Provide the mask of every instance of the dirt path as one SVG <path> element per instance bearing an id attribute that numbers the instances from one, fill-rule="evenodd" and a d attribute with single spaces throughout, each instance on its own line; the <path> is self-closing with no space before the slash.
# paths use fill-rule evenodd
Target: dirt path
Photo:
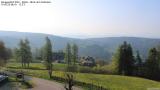
<path id="1" fill-rule="evenodd" d="M 28 90 L 65 90 L 64 87 L 64 85 L 63 84 L 52 81 L 42 79 L 38 78 L 34 78 L 33 76 L 32 80 L 35 85 L 35 87 L 31 89 Z M 73 90 L 82 90 L 82 89 L 75 87 L 74 86 Z"/>

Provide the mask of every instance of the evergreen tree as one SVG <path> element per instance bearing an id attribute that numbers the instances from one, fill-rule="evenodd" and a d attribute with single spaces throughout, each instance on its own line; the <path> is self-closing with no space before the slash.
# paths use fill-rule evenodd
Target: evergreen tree
<path id="1" fill-rule="evenodd" d="M 26 58 L 25 56 L 26 62 L 28 64 L 28 68 L 29 68 L 29 64 L 30 64 L 32 58 L 32 54 L 31 49 L 29 44 L 31 43 L 27 40 L 29 39 L 25 39 L 25 54 Z"/>
<path id="2" fill-rule="evenodd" d="M 158 67 L 159 65 L 159 72 L 160 70 L 160 46 L 157 47 L 158 57 L 158 65 L 159 63 Z"/>
<path id="3" fill-rule="evenodd" d="M 50 40 L 47 36 L 46 38 L 46 42 L 44 46 L 44 51 L 43 55 L 44 53 L 43 58 L 45 61 L 45 65 L 48 71 L 48 73 L 51 79 L 52 75 L 52 70 L 53 72 L 52 67 L 52 45 Z"/>
<path id="4" fill-rule="evenodd" d="M 13 57 L 16 61 L 20 61 L 21 60 L 20 57 L 20 50 L 18 48 L 14 48 L 13 51 Z"/>
<path id="5" fill-rule="evenodd" d="M 142 76 L 142 71 L 143 73 L 142 68 L 143 68 L 142 61 L 142 60 L 140 56 L 139 51 L 137 51 L 137 54 L 135 60 L 136 61 L 135 64 L 136 68 L 135 66 L 136 71 L 136 75 L 141 76 Z"/>
<path id="6" fill-rule="evenodd" d="M 17 57 L 19 57 L 21 61 L 23 69 L 24 68 L 28 67 L 29 68 L 29 63 L 31 62 L 32 56 L 31 49 L 29 43 L 30 42 L 26 39 L 24 40 L 20 40 L 19 47 L 19 48 L 16 53 L 17 53 Z M 28 66 L 26 65 L 27 63 L 28 65 Z"/>
<path id="7" fill-rule="evenodd" d="M 66 47 L 65 55 L 65 59 L 67 66 L 66 70 L 70 72 L 74 72 L 77 71 L 77 67 L 76 64 L 78 56 L 78 49 L 77 45 L 74 44 L 71 48 L 71 45 L 68 43 Z"/>
<path id="8" fill-rule="evenodd" d="M 7 57 L 6 58 L 7 60 L 13 57 L 12 49 L 8 48 L 6 48 L 6 55 Z"/>
<path id="9" fill-rule="evenodd" d="M 68 66 L 70 66 L 72 64 L 71 61 L 71 55 L 72 57 L 71 51 L 71 47 L 69 43 L 67 43 L 65 54 L 65 60 Z"/>
<path id="10" fill-rule="evenodd" d="M 0 42 L 0 67 L 5 66 L 7 62 L 7 57 L 6 48 L 3 42 L 1 40 Z"/>
<path id="11" fill-rule="evenodd" d="M 18 53 L 17 53 L 20 58 L 22 66 L 22 67 L 26 67 L 25 62 L 25 45 L 23 40 L 20 40 L 19 47 L 20 47 Z"/>
<path id="12" fill-rule="evenodd" d="M 147 72 L 146 70 L 147 74 L 147 78 L 153 79 L 156 80 L 160 79 L 159 76 L 159 70 L 160 72 L 159 68 L 159 64 L 158 55 L 158 50 L 157 52 L 156 48 L 151 48 L 149 52 L 149 53 L 148 57 L 146 63 Z"/>
<path id="13" fill-rule="evenodd" d="M 78 57 L 78 47 L 75 43 L 72 47 L 72 54 L 73 64 L 75 65 L 77 61 Z"/>
<path id="14" fill-rule="evenodd" d="M 34 55 L 33 55 L 36 61 L 37 60 L 42 60 L 41 55 L 41 50 L 39 48 L 35 48 L 34 53 Z"/>
<path id="15" fill-rule="evenodd" d="M 119 74 L 126 75 L 133 75 L 134 65 L 134 59 L 132 51 L 132 48 L 130 44 L 127 44 L 127 42 L 124 42 L 119 48 L 118 52 L 117 55 L 118 53 L 117 59 L 116 63 L 117 61 L 117 69 L 119 70 L 117 70 Z"/>

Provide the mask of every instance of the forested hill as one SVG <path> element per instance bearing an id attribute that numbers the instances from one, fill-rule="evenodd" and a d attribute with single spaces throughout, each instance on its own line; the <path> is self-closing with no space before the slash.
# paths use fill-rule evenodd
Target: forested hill
<path id="1" fill-rule="evenodd" d="M 36 33 L 26 33 L 22 32 L 4 31 L 0 31 L 0 40 L 3 40 L 5 43 L 7 47 L 13 48 L 17 46 L 19 42 L 20 39 L 24 38 L 28 38 L 31 44 L 32 48 L 39 48 L 43 45 L 45 40 L 43 39 L 47 36 L 50 38 L 53 44 L 53 48 L 55 51 L 59 50 L 63 50 L 65 47 L 67 43 L 67 42 L 72 43 L 76 43 L 79 47 L 79 54 L 82 56 L 91 56 L 103 59 L 105 58 L 105 59 L 109 60 L 109 59 L 116 50 L 119 45 L 123 43 L 123 41 L 126 41 L 132 45 L 134 51 L 139 50 L 141 54 L 141 55 L 145 57 L 147 55 L 149 48 L 159 45 L 160 45 L 160 39 L 139 38 L 135 37 L 111 37 L 99 38 L 81 39 L 70 38 L 58 36 L 46 34 Z"/>

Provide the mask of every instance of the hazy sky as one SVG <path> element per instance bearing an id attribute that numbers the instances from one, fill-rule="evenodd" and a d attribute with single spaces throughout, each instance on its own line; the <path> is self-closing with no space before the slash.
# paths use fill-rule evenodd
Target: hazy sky
<path id="1" fill-rule="evenodd" d="M 47 33 L 57 35 L 71 37 L 83 38 L 94 37 L 99 37 L 122 36 L 130 36 L 145 37 L 160 38 L 160 0 L 49 0 L 53 3 L 49 4 L 28 4 L 25 6 L 17 6 L 13 7 L 9 6 L 1 6 L 0 4 L 0 30 L 14 31 L 33 32 Z"/>

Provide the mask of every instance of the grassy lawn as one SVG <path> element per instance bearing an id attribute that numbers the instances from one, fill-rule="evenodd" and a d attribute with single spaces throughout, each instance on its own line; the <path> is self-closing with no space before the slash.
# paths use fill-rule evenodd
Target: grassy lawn
<path id="1" fill-rule="evenodd" d="M 33 63 L 31 64 L 30 65 L 30 69 L 45 69 L 45 66 L 43 64 L 37 63 Z M 17 69 L 22 67 L 21 63 L 8 63 L 7 66 L 9 68 L 13 68 Z"/>
<path id="2" fill-rule="evenodd" d="M 46 69 L 46 67 L 41 63 L 31 63 L 29 69 L 42 70 Z M 65 64 L 54 63 L 53 66 L 53 70 L 58 70 L 63 71 L 65 68 Z M 13 68 L 17 69 L 22 68 L 22 67 L 21 63 L 8 63 L 7 66 L 9 68 Z"/>
<path id="3" fill-rule="evenodd" d="M 160 82 L 158 82 L 146 79 L 133 77 L 122 76 L 114 75 L 108 75 L 96 74 L 80 73 L 75 73 L 75 80 L 89 83 L 92 83 L 96 85 L 100 85 L 110 90 L 147 90 L 147 88 L 160 88 Z M 45 70 L 37 70 L 27 69 L 23 69 L 24 72 L 29 75 L 41 78 L 48 79 L 49 79 L 48 72 Z M 62 71 L 54 71 L 53 74 L 53 76 L 64 77 L 64 72 Z M 44 66 L 36 63 L 32 64 L 31 63 L 31 67 L 38 68 L 42 68 L 40 69 L 44 68 Z M 20 69 L 7 68 L 11 71 L 19 71 Z M 61 68 L 65 65 L 63 64 L 57 64 L 57 67 Z M 12 65 L 11 63 L 10 65 Z M 16 67 L 15 65 L 14 67 Z M 17 66 L 18 68 L 18 65 Z"/>

